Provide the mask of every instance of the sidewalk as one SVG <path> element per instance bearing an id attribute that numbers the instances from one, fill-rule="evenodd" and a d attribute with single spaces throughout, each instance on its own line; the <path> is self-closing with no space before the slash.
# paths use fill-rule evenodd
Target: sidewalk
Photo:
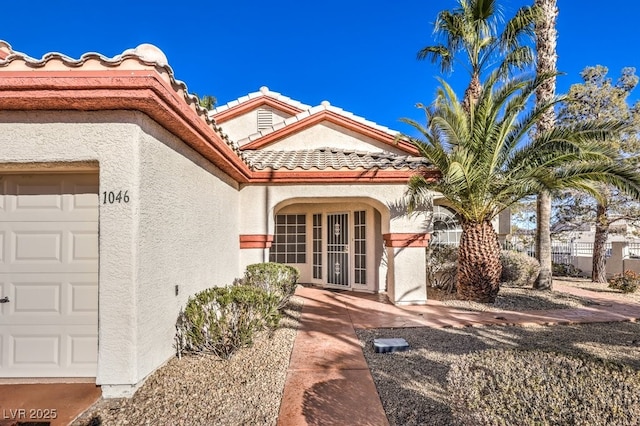
<path id="1" fill-rule="evenodd" d="M 640 304 L 626 302 L 615 294 L 598 293 L 554 283 L 554 290 L 568 293 L 593 300 L 598 304 L 582 308 L 518 312 L 472 312 L 450 307 L 436 301 L 429 301 L 426 305 L 399 307 L 386 302 L 382 296 L 350 292 L 337 292 L 310 287 L 298 287 L 296 294 L 304 299 L 304 305 L 300 319 L 300 324 L 290 361 L 278 422 L 279 426 L 352 424 L 363 425 L 388 425 L 386 416 L 355 332 L 355 328 L 450 327 L 461 327 L 491 325 L 545 325 L 599 322 L 632 321 L 640 320 Z"/>

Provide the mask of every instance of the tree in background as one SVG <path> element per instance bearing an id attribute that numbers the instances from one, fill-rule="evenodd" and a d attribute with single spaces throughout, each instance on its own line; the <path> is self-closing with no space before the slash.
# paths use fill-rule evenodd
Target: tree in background
<path id="1" fill-rule="evenodd" d="M 537 88 L 536 95 L 536 103 L 542 105 L 548 104 L 555 96 L 555 88 L 556 84 L 555 75 L 557 71 L 557 59 L 556 44 L 557 40 L 556 21 L 558 10 L 556 0 L 535 0 L 534 5 L 537 11 L 537 16 L 535 22 L 536 51 L 537 55 L 536 71 L 538 75 L 553 75 L 544 84 Z M 538 194 L 536 214 L 536 255 L 540 263 L 540 272 L 533 288 L 545 290 L 552 288 L 552 262 L 550 224 L 551 218 L 551 195 L 544 189 Z M 536 125 L 536 138 L 554 128 L 555 122 L 555 111 L 549 107 Z"/>
<path id="2" fill-rule="evenodd" d="M 481 87 L 481 78 L 486 71 L 498 69 L 503 77 L 514 69 L 521 69 L 533 63 L 534 56 L 531 48 L 522 42 L 533 35 L 534 9 L 527 6 L 520 8 L 512 19 L 505 23 L 502 33 L 498 34 L 498 25 L 499 7 L 496 0 L 458 0 L 458 7 L 452 10 L 443 10 L 438 14 L 435 24 L 434 32 L 443 43 L 422 48 L 416 56 L 421 60 L 428 59 L 435 63 L 439 63 L 443 72 L 451 72 L 456 61 L 469 70 L 470 82 L 466 89 L 462 103 L 467 111 L 480 95 Z M 458 57 L 463 56 L 463 61 Z"/>
<path id="3" fill-rule="evenodd" d="M 608 142 L 614 150 L 618 151 L 623 161 L 637 166 L 640 156 L 640 101 L 631 107 L 628 102 L 628 97 L 639 81 L 634 68 L 624 68 L 615 83 L 607 77 L 608 69 L 599 65 L 594 67 L 586 67 L 581 74 L 583 83 L 571 85 L 567 99 L 559 113 L 559 122 L 564 125 L 587 120 L 606 121 L 615 120 L 628 122 L 629 128 Z M 556 209 L 558 220 L 571 223 L 575 226 L 588 222 L 595 223 L 595 236 L 593 248 L 592 282 L 606 283 L 606 271 L 605 266 L 606 252 L 605 247 L 612 224 L 623 221 L 627 223 L 640 222 L 640 206 L 614 188 L 604 186 L 599 191 L 604 195 L 599 202 L 582 194 L 570 193 L 564 194 L 562 202 Z"/>
<path id="4" fill-rule="evenodd" d="M 501 267 L 499 242 L 491 221 L 502 211 L 525 197 L 546 191 L 573 188 L 598 195 L 595 182 L 608 183 L 640 199 L 640 178 L 633 169 L 615 161 L 617 152 L 610 150 L 604 142 L 625 123 L 593 123 L 582 121 L 570 125 L 539 130 L 530 141 L 528 134 L 558 101 L 555 97 L 547 102 L 537 101 L 535 107 L 531 108 L 530 98 L 555 75 L 541 74 L 534 78 L 518 77 L 502 81 L 498 69 L 481 85 L 478 99 L 469 110 L 463 108 L 453 89 L 443 80 L 434 103 L 423 108 L 426 114 L 426 127 L 410 119 L 402 120 L 417 129 L 422 138 L 406 137 L 412 141 L 422 156 L 429 160 L 441 174 L 436 180 L 417 174 L 410 179 L 408 188 L 409 206 L 422 203 L 433 190 L 440 193 L 459 215 L 462 227 L 462 233 L 458 254 L 457 295 L 459 299 L 490 303 L 494 302 L 499 290 Z"/>
<path id="5" fill-rule="evenodd" d="M 194 95 L 198 97 L 200 106 L 208 110 L 213 110 L 217 101 L 216 97 L 211 95 L 205 95 L 201 97 L 199 97 L 195 92 Z"/>

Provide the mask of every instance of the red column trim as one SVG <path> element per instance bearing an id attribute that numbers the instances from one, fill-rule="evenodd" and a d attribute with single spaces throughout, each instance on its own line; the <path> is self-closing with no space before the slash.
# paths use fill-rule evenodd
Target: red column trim
<path id="1" fill-rule="evenodd" d="M 274 235 L 254 234 L 245 234 L 239 236 L 240 246 L 241 249 L 248 249 L 259 248 L 263 249 L 266 248 L 270 248 L 274 239 Z"/>
<path id="2" fill-rule="evenodd" d="M 426 247 L 428 244 L 430 238 L 430 234 L 426 233 L 388 233 L 383 235 L 384 240 L 387 247 Z"/>

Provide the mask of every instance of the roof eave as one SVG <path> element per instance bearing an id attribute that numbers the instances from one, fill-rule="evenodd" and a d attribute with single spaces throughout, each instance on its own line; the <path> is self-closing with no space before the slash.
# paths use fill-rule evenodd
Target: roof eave
<path id="1" fill-rule="evenodd" d="M 137 110 L 149 116 L 206 158 L 239 183 L 248 182 L 251 173 L 249 168 L 240 157 L 207 122 L 194 111 L 158 73 L 150 70 L 64 71 L 0 71 L 0 110 L 64 110 L 87 111 L 114 110 Z"/>

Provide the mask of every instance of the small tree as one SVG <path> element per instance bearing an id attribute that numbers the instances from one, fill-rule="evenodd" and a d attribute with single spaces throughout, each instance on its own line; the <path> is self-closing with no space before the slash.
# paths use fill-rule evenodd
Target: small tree
<path id="1" fill-rule="evenodd" d="M 564 125 L 586 120 L 595 120 L 599 121 L 618 120 L 627 122 L 629 127 L 614 139 L 607 141 L 611 148 L 618 151 L 622 160 L 632 165 L 637 165 L 639 157 L 640 139 L 638 135 L 640 131 L 640 101 L 631 107 L 628 102 L 628 97 L 639 81 L 634 68 L 624 68 L 615 84 L 607 77 L 608 69 L 599 65 L 594 67 L 587 67 L 580 73 L 584 83 L 575 84 L 570 88 L 567 100 L 560 111 L 559 119 Z M 584 195 L 571 192 L 563 194 L 563 199 L 557 210 L 558 219 L 578 226 L 584 223 L 595 223 L 595 236 L 593 249 L 592 282 L 606 283 L 605 257 L 606 253 L 605 247 L 612 225 L 618 222 L 640 222 L 640 205 L 610 186 L 604 186 L 599 190 L 603 196 L 600 202 Z"/>

